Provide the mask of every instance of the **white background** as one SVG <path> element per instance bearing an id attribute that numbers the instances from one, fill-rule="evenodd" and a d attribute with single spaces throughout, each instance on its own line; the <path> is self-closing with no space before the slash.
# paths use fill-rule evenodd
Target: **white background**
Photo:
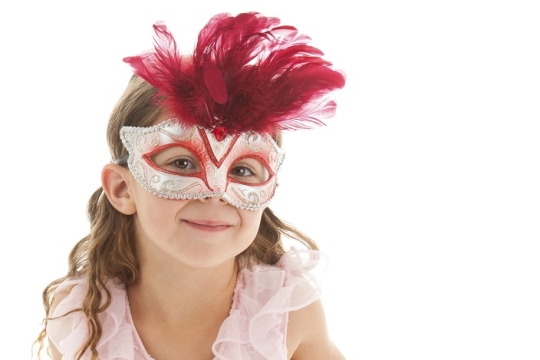
<path id="1" fill-rule="evenodd" d="M 281 186 L 272 207 L 282 217 L 316 239 L 331 260 L 322 289 L 331 335 L 348 359 L 540 359 L 539 162 L 540 14 L 531 1 L 277 1 L 31 1 L 5 2 L 0 5 L 1 89 L 1 201 L 2 246 L 0 250 L 2 359 L 28 359 L 42 316 L 41 291 L 50 281 L 66 274 L 69 249 L 89 231 L 84 210 L 89 195 L 99 186 L 101 168 L 109 159 L 105 137 L 107 118 L 132 73 L 122 58 L 151 48 L 153 22 L 164 19 L 185 51 L 192 51 L 198 30 L 216 13 L 258 10 L 306 33 L 347 76 L 347 87 L 338 93 L 338 115 L 320 129 L 286 134 L 284 146 L 288 153 L 280 178 Z"/>

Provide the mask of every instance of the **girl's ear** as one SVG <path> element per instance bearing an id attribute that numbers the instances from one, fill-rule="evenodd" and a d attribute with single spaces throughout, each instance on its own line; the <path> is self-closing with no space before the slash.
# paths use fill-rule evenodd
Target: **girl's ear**
<path id="1" fill-rule="evenodd" d="M 101 178 L 103 190 L 112 206 L 120 212 L 126 215 L 133 215 L 136 211 L 136 205 L 130 191 L 130 185 L 133 179 L 128 169 L 116 164 L 109 163 L 103 167 Z"/>

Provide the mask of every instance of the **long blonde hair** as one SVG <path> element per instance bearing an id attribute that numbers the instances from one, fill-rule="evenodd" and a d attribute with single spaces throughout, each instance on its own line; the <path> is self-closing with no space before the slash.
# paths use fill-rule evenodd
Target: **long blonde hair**
<path id="1" fill-rule="evenodd" d="M 88 337 L 75 358 L 79 360 L 86 351 L 90 351 L 92 360 L 98 359 L 98 354 L 96 348 L 102 333 L 102 327 L 97 315 L 109 306 L 111 301 L 110 294 L 105 285 L 107 279 L 117 278 L 126 284 L 131 284 L 137 280 L 139 267 L 134 241 L 132 216 L 122 214 L 113 207 L 100 186 L 90 197 L 87 207 L 87 212 L 90 223 L 90 233 L 76 244 L 69 255 L 69 269 L 67 275 L 50 283 L 43 292 L 43 302 L 45 310 L 44 328 L 36 340 L 38 359 L 47 335 L 47 322 L 56 319 L 49 317 L 55 289 L 66 279 L 77 276 L 85 276 L 88 284 L 87 291 L 81 307 L 61 316 L 77 311 L 82 311 L 87 318 Z M 117 159 L 128 154 L 119 137 L 120 129 L 124 126 L 150 126 L 162 113 L 162 109 L 154 104 L 155 89 L 139 77 L 134 75 L 112 112 L 107 131 L 107 137 L 112 159 Z M 282 242 L 282 235 L 300 242 L 310 249 L 318 249 L 316 244 L 308 237 L 277 217 L 270 209 L 266 208 L 263 213 L 259 230 L 253 242 L 239 257 L 244 257 L 259 263 L 275 264 L 285 252 Z M 280 144 L 279 134 L 275 140 Z"/>

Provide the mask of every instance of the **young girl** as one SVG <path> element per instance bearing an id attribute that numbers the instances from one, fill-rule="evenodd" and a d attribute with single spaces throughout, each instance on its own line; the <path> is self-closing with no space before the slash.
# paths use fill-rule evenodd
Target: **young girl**
<path id="1" fill-rule="evenodd" d="M 45 327 L 37 341 L 41 347 L 48 337 L 52 359 L 238 360 L 287 359 L 344 359 L 328 336 L 319 295 L 317 271 L 325 264 L 313 241 L 275 216 L 268 206 L 277 186 L 277 175 L 285 153 L 280 148 L 280 131 L 310 127 L 335 114 L 335 103 L 326 97 L 329 93 L 344 86 L 345 77 L 322 58 L 322 52 L 308 44 L 309 38 L 298 33 L 294 27 L 280 25 L 279 19 L 265 17 L 257 13 L 244 13 L 234 17 L 228 14 L 216 15 L 201 31 L 193 54 L 180 54 L 172 36 L 161 22 L 155 25 L 155 47 L 153 51 L 125 59 L 136 72 L 110 117 L 107 135 L 113 161 L 103 167 L 102 186 L 89 198 L 88 211 L 91 227 L 90 234 L 77 243 L 70 255 L 68 275 L 50 283 L 44 291 Z M 309 249 L 284 251 L 281 236 L 298 240 Z"/>

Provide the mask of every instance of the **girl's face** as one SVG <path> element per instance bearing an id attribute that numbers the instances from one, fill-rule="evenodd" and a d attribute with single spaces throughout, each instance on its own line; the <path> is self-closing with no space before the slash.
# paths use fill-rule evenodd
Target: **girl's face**
<path id="1" fill-rule="evenodd" d="M 213 267 L 233 260 L 252 243 L 258 231 L 262 215 L 264 209 L 254 210 L 243 210 L 233 206 L 222 199 L 217 197 L 191 200 L 181 200 L 165 199 L 150 193 L 134 180 L 131 184 L 129 191 L 135 203 L 136 211 L 134 215 L 135 227 L 135 233 L 141 263 L 144 265 L 146 254 L 156 254 L 159 258 L 166 254 L 173 259 L 191 267 L 201 268 Z"/>
<path id="2" fill-rule="evenodd" d="M 159 259 L 166 254 L 186 265 L 193 267 L 211 267 L 233 260 L 251 244 L 257 235 L 263 211 L 274 192 L 277 185 L 276 174 L 285 155 L 269 135 L 253 133 L 244 133 L 219 139 L 210 131 L 193 127 L 185 126 L 163 114 L 151 128 L 122 128 L 121 137 L 130 154 L 128 164 L 132 175 L 129 188 L 135 204 L 135 232 L 140 260 L 145 262 L 145 254 L 160 254 Z"/>

